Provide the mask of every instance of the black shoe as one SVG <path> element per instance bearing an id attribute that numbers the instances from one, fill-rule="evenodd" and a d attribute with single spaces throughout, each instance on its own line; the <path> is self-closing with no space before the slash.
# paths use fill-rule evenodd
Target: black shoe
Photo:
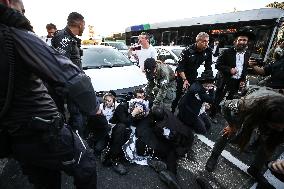
<path id="1" fill-rule="evenodd" d="M 196 182 L 197 182 L 201 189 L 213 189 L 213 188 L 208 181 L 207 179 L 206 181 L 206 178 L 200 176 L 196 178 Z"/>
<path id="2" fill-rule="evenodd" d="M 218 157 L 214 156 L 211 155 L 207 161 L 206 164 L 205 169 L 209 172 L 213 172 L 216 168 L 218 160 Z"/>
<path id="3" fill-rule="evenodd" d="M 251 166 L 247 169 L 248 175 L 249 173 L 252 177 L 256 178 L 255 179 L 258 183 L 257 189 L 275 189 L 275 187 L 271 185 L 259 170 L 252 166 Z"/>
<path id="4" fill-rule="evenodd" d="M 158 160 L 148 159 L 147 161 L 148 165 L 152 168 L 157 172 L 159 172 L 163 171 L 167 169 L 167 165 L 163 162 Z"/>
<path id="5" fill-rule="evenodd" d="M 121 175 L 124 175 L 128 172 L 125 166 L 122 164 L 118 162 L 116 163 L 114 163 L 113 166 L 112 165 L 114 171 Z"/>
<path id="6" fill-rule="evenodd" d="M 159 174 L 159 178 L 164 182 L 165 182 L 170 189 L 181 189 L 181 187 L 179 185 L 175 176 L 172 172 L 165 170 L 167 171 L 161 171 Z"/>

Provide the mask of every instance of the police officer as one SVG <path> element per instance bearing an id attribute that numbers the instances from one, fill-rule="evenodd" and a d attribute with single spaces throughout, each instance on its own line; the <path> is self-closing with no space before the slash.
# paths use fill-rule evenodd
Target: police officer
<path id="1" fill-rule="evenodd" d="M 196 37 L 196 42 L 185 49 L 183 51 L 180 56 L 178 63 L 177 71 L 178 75 L 177 76 L 177 80 L 176 97 L 172 104 L 172 112 L 174 112 L 178 104 L 178 102 L 183 93 L 183 89 L 186 88 L 195 81 L 198 75 L 197 71 L 201 64 L 205 61 L 205 70 L 212 70 L 211 66 L 212 64 L 212 52 L 211 47 L 210 49 L 208 45 L 209 43 L 209 36 L 208 34 L 204 32 L 200 32 Z"/>
<path id="2" fill-rule="evenodd" d="M 274 91 L 270 88 L 255 86 L 248 90 L 247 95 L 241 99 L 226 100 L 222 104 L 222 111 L 227 122 L 227 126 L 223 130 L 222 136 L 218 139 L 206 164 L 206 171 L 212 172 L 216 167 L 218 159 L 227 144 L 234 136 L 238 131 L 237 140 L 241 149 L 244 149 L 247 145 L 254 129 L 258 128 L 260 135 L 260 145 L 252 163 L 247 172 L 256 179 L 261 188 L 270 189 L 274 188 L 264 177 L 261 173 L 262 169 L 265 164 L 271 157 L 276 147 L 282 143 L 283 143 L 284 129 L 284 96 Z"/>
<path id="3" fill-rule="evenodd" d="M 82 36 L 83 30 L 84 32 L 85 24 L 84 17 L 80 14 L 76 12 L 71 12 L 73 13 L 70 13 L 67 19 L 67 25 L 64 29 L 57 32 L 54 36 L 52 40 L 52 45 L 55 49 L 68 58 L 80 69 L 82 69 L 81 59 L 82 51 L 80 48 L 81 44 L 81 40 L 80 39 L 76 37 L 76 35 L 81 36 Z M 85 116 L 79 110 L 79 109 L 72 99 L 68 98 L 67 99 L 67 107 L 70 114 L 69 121 L 69 123 L 73 130 L 79 130 L 79 134 L 83 134 L 83 129 L 85 121 Z M 63 99 L 60 103 L 64 103 Z"/>
<path id="4" fill-rule="evenodd" d="M 48 93 L 46 88 L 43 84 L 42 80 L 46 81 L 49 85 L 54 87 L 60 93 L 64 93 L 70 96 L 82 111 L 87 114 L 94 115 L 99 107 L 89 78 L 84 74 L 68 59 L 55 51 L 33 33 L 32 27 L 26 17 L 23 16 L 24 8 L 23 4 L 21 0 L 0 0 L 0 57 L 1 61 L 0 68 L 0 108 L 1 157 L 11 156 L 20 162 L 24 174 L 28 174 L 30 182 L 34 184 L 35 188 L 53 188 L 57 189 L 61 188 L 60 175 L 60 171 L 64 171 L 68 174 L 74 176 L 75 184 L 77 188 L 96 188 L 96 168 L 94 156 L 86 145 L 77 134 L 73 133 L 69 126 L 64 124 L 53 100 Z"/>
<path id="5" fill-rule="evenodd" d="M 176 85 L 174 72 L 169 65 L 161 63 L 156 63 L 155 59 L 153 58 L 149 58 L 145 60 L 144 67 L 148 81 L 149 82 L 151 82 L 151 78 L 155 79 L 154 80 L 154 84 L 155 84 L 153 88 L 154 98 L 153 105 L 156 105 L 163 106 L 167 109 L 170 110 L 172 102 L 175 98 L 175 95 Z"/>
<path id="6" fill-rule="evenodd" d="M 270 64 L 265 65 L 264 67 L 260 67 L 258 64 L 260 63 L 255 60 L 256 59 L 250 58 L 249 60 L 249 64 L 257 74 L 267 76 L 271 76 L 266 82 L 266 86 L 276 89 L 284 89 L 284 56 L 283 50 L 280 50 L 278 53 L 280 54 L 280 58 L 278 59 L 274 62 Z"/>

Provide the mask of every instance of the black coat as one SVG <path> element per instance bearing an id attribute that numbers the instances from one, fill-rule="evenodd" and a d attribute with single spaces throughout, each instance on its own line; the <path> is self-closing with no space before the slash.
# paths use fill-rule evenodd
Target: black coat
<path id="1" fill-rule="evenodd" d="M 184 72 L 187 79 L 190 83 L 193 83 L 196 79 L 198 75 L 198 73 L 197 71 L 200 66 L 204 61 L 206 63 L 204 64 L 205 70 L 212 70 L 211 66 L 212 64 L 212 49 L 208 47 L 204 51 L 200 52 L 198 52 L 196 48 L 196 44 L 194 44 L 190 46 L 183 50 L 181 54 L 178 62 L 178 66 L 176 70 L 178 72 Z"/>
<path id="2" fill-rule="evenodd" d="M 208 94 L 207 94 L 205 89 L 200 82 L 196 81 L 191 85 L 186 93 L 182 98 L 179 103 L 179 112 L 178 117 L 185 123 L 189 125 L 191 124 L 193 120 L 195 120 L 198 116 L 203 103 L 206 102 L 212 104 L 213 102 L 213 97 Z"/>
<path id="3" fill-rule="evenodd" d="M 228 81 L 232 76 L 230 72 L 231 68 L 235 68 L 236 66 L 236 53 L 237 53 L 234 47 L 227 49 L 218 57 L 216 64 L 216 68 L 222 75 L 225 81 Z M 244 81 L 247 74 L 248 61 L 250 57 L 250 52 L 246 51 L 244 57 L 244 62 L 243 69 L 240 80 Z"/>

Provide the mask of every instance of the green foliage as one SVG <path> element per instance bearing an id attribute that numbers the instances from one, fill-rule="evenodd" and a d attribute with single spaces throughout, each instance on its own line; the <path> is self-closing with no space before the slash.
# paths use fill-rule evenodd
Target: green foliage
<path id="1" fill-rule="evenodd" d="M 271 3 L 267 5 L 266 6 L 266 7 L 275 8 L 283 9 L 284 11 L 284 2 L 274 2 L 272 3 Z"/>

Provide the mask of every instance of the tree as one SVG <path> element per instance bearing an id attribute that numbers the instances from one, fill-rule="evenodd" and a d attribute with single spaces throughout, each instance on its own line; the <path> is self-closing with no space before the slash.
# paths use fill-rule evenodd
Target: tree
<path id="1" fill-rule="evenodd" d="M 284 9 L 284 2 L 279 2 L 281 3 L 277 2 L 272 2 L 274 3 L 271 3 L 267 5 L 266 6 L 266 7 L 275 8 Z"/>

